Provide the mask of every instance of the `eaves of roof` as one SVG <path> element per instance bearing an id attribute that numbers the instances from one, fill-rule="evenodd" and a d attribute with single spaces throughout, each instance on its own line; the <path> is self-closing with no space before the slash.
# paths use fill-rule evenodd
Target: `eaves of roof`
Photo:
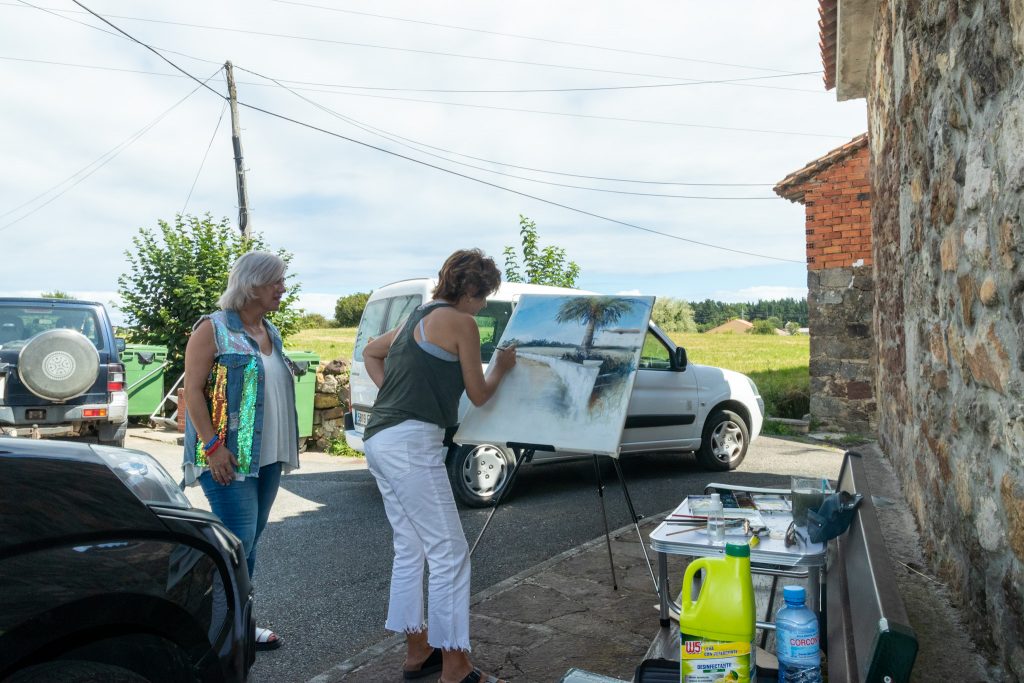
<path id="1" fill-rule="evenodd" d="M 846 159 L 868 145 L 868 133 L 862 133 L 845 144 L 832 150 L 821 157 L 809 163 L 802 168 L 790 174 L 773 187 L 774 192 L 785 199 L 802 202 L 807 182 L 829 167 Z"/>

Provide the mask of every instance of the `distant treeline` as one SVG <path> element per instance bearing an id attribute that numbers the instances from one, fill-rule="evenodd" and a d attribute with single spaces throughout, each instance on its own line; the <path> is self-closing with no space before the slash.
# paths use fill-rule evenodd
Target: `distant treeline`
<path id="1" fill-rule="evenodd" d="M 806 299 L 787 298 L 743 303 L 728 303 L 709 299 L 699 302 L 690 302 L 680 299 L 658 297 L 656 301 L 652 317 L 665 330 L 671 332 L 703 332 L 735 318 L 741 318 L 748 321 L 767 320 L 776 328 L 783 328 L 789 323 L 795 323 L 800 327 L 807 327 L 808 315 Z"/>

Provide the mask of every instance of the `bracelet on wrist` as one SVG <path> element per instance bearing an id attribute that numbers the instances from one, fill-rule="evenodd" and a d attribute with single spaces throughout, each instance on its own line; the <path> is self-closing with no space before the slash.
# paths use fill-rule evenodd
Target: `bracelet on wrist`
<path id="1" fill-rule="evenodd" d="M 221 439 L 215 439 L 211 448 L 204 448 L 205 454 L 207 458 L 219 448 L 222 443 Z"/>
<path id="2" fill-rule="evenodd" d="M 214 448 L 216 444 L 220 441 L 220 435 L 215 433 L 215 436 L 203 445 L 203 450 L 207 452 Z"/>

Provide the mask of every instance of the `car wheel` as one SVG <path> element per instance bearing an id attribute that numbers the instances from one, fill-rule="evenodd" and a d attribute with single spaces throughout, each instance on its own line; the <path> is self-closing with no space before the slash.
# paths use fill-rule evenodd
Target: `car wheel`
<path id="1" fill-rule="evenodd" d="M 58 660 L 37 665 L 18 671 L 9 678 L 5 679 L 8 683 L 85 683 L 149 683 L 149 679 L 143 677 L 127 669 L 120 667 L 96 662 L 76 660 Z"/>
<path id="2" fill-rule="evenodd" d="M 65 329 L 55 329 L 42 332 L 31 338 L 18 353 L 18 372 L 21 382 L 35 395 L 48 401 L 64 401 L 82 395 L 92 387 L 98 375 L 99 367 L 99 355 L 95 346 L 81 332 Z"/>
<path id="3" fill-rule="evenodd" d="M 448 470 L 454 494 L 459 501 L 468 507 L 486 507 L 492 505 L 494 499 L 507 483 L 515 462 L 514 455 L 505 449 L 490 444 L 466 445 L 457 447 L 449 459 Z"/>
<path id="4" fill-rule="evenodd" d="M 726 410 L 716 410 L 709 417 L 703 429 L 701 446 L 697 454 L 698 461 L 704 468 L 714 471 L 727 471 L 737 468 L 745 457 L 749 441 L 749 432 L 745 421 L 736 413 Z"/>

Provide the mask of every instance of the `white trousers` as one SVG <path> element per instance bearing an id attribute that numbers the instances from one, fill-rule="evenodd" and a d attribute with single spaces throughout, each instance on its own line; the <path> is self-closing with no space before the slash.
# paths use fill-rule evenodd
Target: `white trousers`
<path id="1" fill-rule="evenodd" d="M 428 643 L 435 648 L 469 651 L 470 562 L 467 542 L 463 531 L 445 466 L 444 430 L 435 425 L 413 420 L 408 420 L 373 435 L 364 445 L 367 464 L 379 487 L 394 536 L 394 556 L 386 629 L 397 632 L 421 632 L 424 626 L 423 587 L 424 559 L 429 567 L 428 596 Z"/>

